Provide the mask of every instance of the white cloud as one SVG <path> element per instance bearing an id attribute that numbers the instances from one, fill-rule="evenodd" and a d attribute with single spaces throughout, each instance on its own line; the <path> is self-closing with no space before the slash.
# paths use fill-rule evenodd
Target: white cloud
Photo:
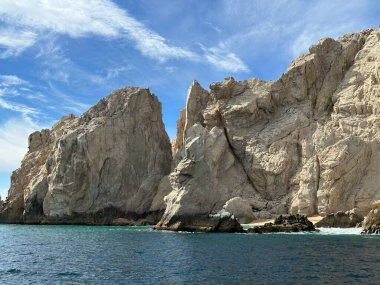
<path id="1" fill-rule="evenodd" d="M 37 42 L 37 38 L 43 38 L 45 34 L 62 35 L 67 35 L 73 38 L 93 36 L 93 35 L 102 37 L 128 39 L 141 54 L 149 58 L 162 62 L 172 59 L 184 59 L 197 62 L 207 62 L 224 71 L 234 72 L 247 71 L 248 69 L 237 55 L 223 48 L 223 52 L 219 47 L 211 48 L 204 54 L 199 54 L 182 47 L 171 44 L 162 36 L 154 31 L 109 0 L 61 0 L 51 1 L 37 0 L 33 1 L 25 0 L 2 0 L 0 7 L 0 20 L 7 24 L 5 31 L 9 34 L 4 41 L 0 41 L 0 46 L 7 48 L 2 57 L 16 56 Z M 60 54 L 54 48 L 54 43 L 52 47 L 42 48 L 39 55 L 50 53 L 54 55 Z M 10 44 L 12 34 L 18 34 L 21 39 L 14 38 L 14 43 Z M 213 29 L 220 32 L 220 30 L 210 23 L 206 22 Z M 64 82 L 68 77 L 60 76 Z M 223 61 L 219 61 L 222 56 L 226 57 Z M 54 63 L 54 58 L 50 59 Z"/>
<path id="2" fill-rule="evenodd" d="M 33 32 L 19 29 L 17 31 L 14 27 L 4 28 L 0 29 L 0 58 L 5 58 L 19 55 L 27 49 L 35 44 L 37 36 L 37 34 Z"/>
<path id="3" fill-rule="evenodd" d="M 118 78 L 122 73 L 129 71 L 135 68 L 134 67 L 134 66 L 130 64 L 128 64 L 125 66 L 116 67 L 108 68 L 106 70 L 106 79 Z"/>
<path id="4" fill-rule="evenodd" d="M 45 96 L 41 93 L 37 91 L 33 91 L 24 86 L 32 86 L 29 82 L 17 76 L 13 75 L 0 75 L 0 107 L 4 109 L 10 110 L 15 112 L 20 113 L 24 116 L 34 116 L 40 113 L 38 109 L 15 102 L 9 99 L 12 98 L 22 96 L 27 99 L 32 100 L 46 101 Z"/>
<path id="5" fill-rule="evenodd" d="M 30 84 L 26 81 L 22 79 L 17 76 L 13 75 L 0 75 L 0 86 L 5 87 L 21 85 L 28 85 Z"/>
<path id="6" fill-rule="evenodd" d="M 183 48 L 171 45 L 167 43 L 166 39 L 148 28 L 143 24 L 128 14 L 111 1 L 103 0 L 57 0 L 53 2 L 40 0 L 33 1 L 25 0 L 14 1 L 12 0 L 2 0 L 0 8 L 0 16 L 2 20 L 12 27 L 18 27 L 31 30 L 32 34 L 37 33 L 52 32 L 58 34 L 66 34 L 73 38 L 94 35 L 109 37 L 126 37 L 135 43 L 135 47 L 144 55 L 157 60 L 162 61 L 172 58 L 195 58 L 195 54 Z M 20 53 L 23 50 L 19 50 L 18 53 L 9 54 L 12 55 Z"/>
<path id="7" fill-rule="evenodd" d="M 6 109 L 16 112 L 20 113 L 26 116 L 35 115 L 39 114 L 39 112 L 37 109 L 21 104 L 9 101 L 1 97 L 1 89 L 0 91 L 0 107 Z"/>
<path id="8" fill-rule="evenodd" d="M 28 143 L 28 138 L 29 134 L 37 130 L 43 129 L 41 128 L 43 127 L 34 122 L 29 118 L 25 116 L 20 117 L 11 119 L 0 125 L 0 172 L 10 172 L 20 167 L 22 158 L 23 158 L 27 151 Z"/>
<path id="9" fill-rule="evenodd" d="M 48 84 L 53 95 L 55 96 L 65 103 L 63 108 L 73 112 L 77 114 L 80 114 L 90 108 L 90 105 L 78 102 L 72 99 L 49 82 L 48 83 Z"/>
<path id="10" fill-rule="evenodd" d="M 220 44 L 220 45 L 216 47 L 208 48 L 202 47 L 205 53 L 205 57 L 209 63 L 213 65 L 218 69 L 223 71 L 232 72 L 249 72 L 249 69 L 239 57 L 235 54 L 227 50 L 224 44 Z"/>

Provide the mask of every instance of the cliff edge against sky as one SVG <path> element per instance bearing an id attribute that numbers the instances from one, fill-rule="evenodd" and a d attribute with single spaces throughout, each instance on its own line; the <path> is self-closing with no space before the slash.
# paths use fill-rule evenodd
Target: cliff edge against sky
<path id="1" fill-rule="evenodd" d="M 379 184 L 380 180 L 379 124 L 380 90 L 380 28 L 346 35 L 336 40 L 327 38 L 310 47 L 309 52 L 293 61 L 286 72 L 278 80 L 269 82 L 253 79 L 238 82 L 231 78 L 219 83 L 211 84 L 209 93 L 196 82 L 190 87 L 186 106 L 178 123 L 177 137 L 173 145 L 175 167 L 169 177 L 173 191 L 166 197 L 167 208 L 158 226 L 167 229 L 179 229 L 198 223 L 198 219 L 189 219 L 189 217 L 206 217 L 209 213 L 223 208 L 234 214 L 241 221 L 270 217 L 284 213 L 296 213 L 310 215 L 321 215 L 354 209 L 364 215 L 368 213 L 373 203 L 380 198 Z"/>
<path id="2" fill-rule="evenodd" d="M 205 90 L 195 81 L 190 87 L 185 109 L 181 113 L 176 138 L 172 145 L 173 160 L 171 156 L 170 144 L 162 122 L 160 103 L 147 89 L 127 88 L 116 91 L 79 117 L 67 116 L 49 129 L 32 134 L 29 140 L 29 150 L 20 168 L 13 173 L 7 202 L 0 214 L 1 222 L 58 222 L 111 224 L 117 218 L 136 220 L 144 218 L 151 223 L 159 222 L 156 228 L 177 230 L 215 227 L 215 217 L 225 217 L 229 212 L 242 223 L 286 213 L 313 215 L 323 215 L 353 209 L 366 216 L 380 198 L 380 47 L 380 28 L 346 35 L 335 40 L 327 38 L 310 47 L 309 52 L 294 60 L 284 74 L 276 81 L 262 81 L 256 78 L 238 82 L 231 78 L 210 85 L 210 91 Z"/>

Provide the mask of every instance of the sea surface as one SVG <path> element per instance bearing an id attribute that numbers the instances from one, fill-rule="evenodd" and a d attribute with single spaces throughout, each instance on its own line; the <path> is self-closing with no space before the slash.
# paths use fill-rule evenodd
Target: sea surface
<path id="1" fill-rule="evenodd" d="M 231 234 L 179 233 L 155 231 L 147 227 L 121 227 L 0 225 L 0 284 L 380 284 L 380 236 L 360 235 L 358 229 L 339 230 L 333 229 L 323 229 L 319 234 Z"/>

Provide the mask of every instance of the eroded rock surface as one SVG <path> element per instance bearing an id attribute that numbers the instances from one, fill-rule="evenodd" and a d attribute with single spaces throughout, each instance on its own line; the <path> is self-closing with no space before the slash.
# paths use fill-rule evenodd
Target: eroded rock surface
<path id="1" fill-rule="evenodd" d="M 341 211 L 339 212 L 326 215 L 325 217 L 315 224 L 316 227 L 341 228 L 348 228 L 355 227 L 359 224 L 364 220 L 364 217 L 356 212 L 355 210 L 350 210 L 352 211 L 347 211 L 345 212 Z"/>
<path id="2" fill-rule="evenodd" d="M 22 166 L 13 173 L 7 203 L 0 215 L 0 221 L 5 222 L 28 223 L 58 223 L 103 224 L 121 223 L 123 219 L 134 220 L 144 218 L 147 223 L 156 223 L 165 208 L 162 190 L 158 191 L 161 179 L 170 172 L 171 162 L 171 146 L 162 121 L 161 105 L 156 97 L 150 93 L 148 89 L 130 87 L 115 91 L 79 117 L 72 115 L 64 117 L 49 130 L 32 133 L 29 138 L 29 150 L 22 162 Z M 162 203 L 156 200 L 156 195 L 160 195 Z"/>
<path id="3" fill-rule="evenodd" d="M 262 81 L 255 78 L 237 82 L 231 77 L 221 82 L 211 84 L 208 94 L 196 82 L 190 87 L 186 108 L 182 111 L 178 126 L 176 143 L 172 146 L 175 158 L 170 180 L 172 191 L 166 198 L 167 208 L 159 226 L 170 227 L 172 220 L 177 222 L 184 216 L 189 223 L 188 215 L 206 214 L 220 209 L 230 200 L 238 197 L 245 209 L 229 207 L 229 211 L 241 220 L 272 217 L 284 213 L 311 215 L 325 215 L 356 208 L 359 214 L 367 215 L 370 202 L 380 199 L 380 147 L 379 143 L 380 103 L 380 28 L 346 35 L 335 40 L 330 38 L 322 39 L 305 54 L 293 61 L 285 73 L 277 81 Z"/>
<path id="4" fill-rule="evenodd" d="M 369 234 L 380 234 L 380 200 L 377 200 L 370 205 L 371 209 L 371 210 L 366 217 L 363 222 L 363 229 L 362 233 Z"/>

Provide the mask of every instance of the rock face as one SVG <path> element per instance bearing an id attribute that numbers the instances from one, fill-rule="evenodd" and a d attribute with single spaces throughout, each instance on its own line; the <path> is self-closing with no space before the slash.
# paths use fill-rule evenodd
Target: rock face
<path id="1" fill-rule="evenodd" d="M 205 90 L 195 81 L 190 87 L 186 104 L 177 123 L 177 136 L 171 145 L 165 132 L 161 117 L 161 107 L 155 96 L 144 88 L 127 88 L 116 91 L 79 117 L 66 116 L 50 129 L 32 134 L 29 139 L 29 150 L 20 168 L 13 173 L 8 198 L 0 211 L 0 222 L 118 224 L 153 223 L 159 220 L 157 229 L 220 231 L 240 231 L 238 223 L 247 223 L 254 219 L 275 217 L 280 214 L 325 215 L 355 209 L 360 216 L 369 214 L 364 223 L 365 229 L 371 231 L 378 226 L 378 209 L 372 209 L 371 204 L 380 199 L 380 82 L 380 28 L 341 36 L 337 40 L 325 38 L 309 48 L 309 52 L 294 60 L 286 71 L 278 80 L 266 82 L 255 78 L 237 82 L 232 77 L 210 85 L 210 91 Z"/>
<path id="2" fill-rule="evenodd" d="M 330 227 L 339 228 L 348 228 L 355 227 L 364 220 L 364 217 L 353 210 L 349 211 L 345 212 L 341 211 L 339 212 L 326 215 L 324 218 L 315 224 L 316 227 L 325 227 L 332 228 Z"/>
<path id="3" fill-rule="evenodd" d="M 297 214 L 298 215 L 281 215 L 276 218 L 273 223 L 267 223 L 262 226 L 256 226 L 247 230 L 250 233 L 267 233 L 288 232 L 286 233 L 293 232 L 298 232 L 309 231 L 307 232 L 317 231 L 314 226 L 313 223 L 308 220 L 306 216 Z"/>
<path id="4" fill-rule="evenodd" d="M 115 219 L 117 224 L 122 219 L 135 220 L 144 218 L 149 223 L 156 223 L 165 208 L 162 197 L 167 194 L 160 189 L 161 179 L 170 172 L 171 160 L 171 146 L 162 121 L 161 105 L 156 97 L 150 93 L 148 89 L 131 87 L 118 90 L 112 93 L 79 117 L 72 115 L 64 117 L 49 130 L 32 133 L 29 138 L 29 150 L 24 159 L 21 167 L 13 173 L 7 202 L 0 214 L 0 221 L 12 223 L 64 223 L 109 224 Z"/>
<path id="5" fill-rule="evenodd" d="M 285 73 L 277 81 L 264 81 L 256 79 L 237 81 L 230 77 L 219 83 L 211 83 L 209 93 L 194 82 L 190 88 L 187 103 L 178 122 L 177 137 L 173 146 L 173 170 L 169 177 L 172 192 L 166 197 L 167 209 L 157 228 L 170 228 L 179 221 L 192 224 L 188 217 L 207 214 L 225 208 L 243 222 L 255 218 L 266 218 L 285 213 L 311 215 L 325 215 L 356 208 L 359 214 L 365 215 L 370 211 L 369 204 L 380 198 L 380 128 L 380 28 L 346 35 L 335 40 L 330 38 L 322 39 L 305 54 L 293 61 Z"/>
<path id="6" fill-rule="evenodd" d="M 380 234 L 380 200 L 378 200 L 371 204 L 372 209 L 367 216 L 363 222 L 363 229 L 362 233 L 369 234 Z"/>

